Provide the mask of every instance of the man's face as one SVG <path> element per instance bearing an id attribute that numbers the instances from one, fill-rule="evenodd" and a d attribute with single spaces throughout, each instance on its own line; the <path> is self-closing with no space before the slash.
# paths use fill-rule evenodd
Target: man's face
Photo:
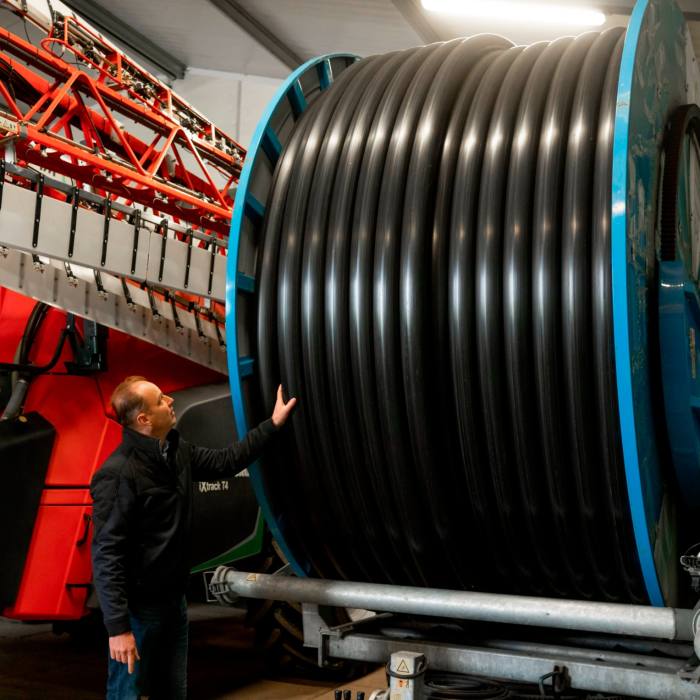
<path id="1" fill-rule="evenodd" d="M 137 425 L 142 431 L 151 436 L 162 440 L 176 423 L 176 416 L 173 409 L 174 399 L 164 394 L 157 385 L 150 382 L 138 382 L 134 389 L 143 399 L 145 406 L 144 410 L 137 416 Z"/>

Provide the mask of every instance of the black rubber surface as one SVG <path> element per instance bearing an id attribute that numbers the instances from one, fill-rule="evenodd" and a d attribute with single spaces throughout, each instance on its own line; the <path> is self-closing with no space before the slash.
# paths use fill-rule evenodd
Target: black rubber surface
<path id="1" fill-rule="evenodd" d="M 490 533 L 488 538 L 477 538 L 487 559 L 479 575 L 484 576 L 490 588 L 497 581 L 510 579 L 513 567 L 509 563 L 510 551 L 503 551 L 503 542 L 509 542 L 509 531 L 492 489 L 492 476 L 481 466 L 489 464 L 484 434 L 483 414 L 480 409 L 481 382 L 477 365 L 475 315 L 475 277 L 476 226 L 480 174 L 487 131 L 493 106 L 504 77 L 522 48 L 510 48 L 498 55 L 483 75 L 471 102 L 460 140 L 460 148 L 454 178 L 450 233 L 447 301 L 449 313 L 448 335 L 450 343 L 450 361 L 455 408 L 462 460 L 467 486 L 464 493 L 465 509 L 472 517 L 467 532 Z"/>
<path id="2" fill-rule="evenodd" d="M 258 345 L 261 393 L 269 403 L 279 382 L 301 402 L 264 472 L 273 507 L 295 553 L 318 575 L 383 582 L 641 602 L 645 599 L 627 503 L 616 406 L 610 279 L 610 184 L 613 120 L 622 43 L 622 29 L 522 47 L 485 35 L 367 59 L 350 68 L 303 115 L 278 164 L 267 212 L 259 266 Z"/>
<path id="3" fill-rule="evenodd" d="M 311 117 L 305 141 L 292 174 L 281 224 L 277 296 L 278 351 L 282 382 L 292 396 L 307 396 L 305 382 L 301 338 L 302 296 L 300 292 L 302 283 L 301 268 L 308 194 L 323 136 L 346 86 L 359 73 L 364 72 L 366 66 L 356 63 L 341 74 L 337 82 L 341 89 L 329 92 Z M 314 524 L 317 532 L 323 534 L 324 548 L 340 576 L 354 578 L 363 575 L 362 560 L 350 546 L 350 533 L 346 530 L 344 512 L 336 512 L 339 502 L 346 494 L 328 488 L 328 478 L 336 471 L 319 461 L 319 437 L 312 424 L 311 410 L 295 412 L 293 423 L 293 439 L 296 452 L 299 456 L 300 482 L 314 503 L 323 504 L 323 508 L 313 510 L 319 521 Z"/>
<path id="4" fill-rule="evenodd" d="M 532 246 L 534 173 L 537 163 L 537 155 L 548 88 L 563 53 L 571 43 L 572 39 L 561 39 L 550 44 L 541 52 L 531 70 L 522 95 L 516 120 L 519 126 L 510 155 L 503 235 L 503 340 L 506 393 L 505 401 L 509 407 L 512 433 L 513 463 L 516 468 L 520 500 L 525 506 L 521 517 L 527 536 L 536 543 L 538 563 L 551 587 L 551 593 L 572 595 L 569 555 L 563 541 L 551 540 L 554 524 L 547 489 L 548 482 L 530 465 L 542 463 L 542 447 L 538 437 L 538 423 L 532 408 L 534 385 L 531 314 L 532 308 L 531 250 Z"/>
<path id="5" fill-rule="evenodd" d="M 368 132 L 385 90 L 397 69 L 405 60 L 405 54 L 393 54 L 379 67 L 370 86 L 366 86 L 342 146 L 340 161 L 343 165 L 336 170 L 329 209 L 325 273 L 325 322 L 326 352 L 330 397 L 327 419 L 341 468 L 355 475 L 353 503 L 357 503 L 356 513 L 374 549 L 381 551 L 387 562 L 379 566 L 378 580 L 394 581 L 409 575 L 410 568 L 399 555 L 402 545 L 392 490 L 379 455 L 373 451 L 377 444 L 363 439 L 362 418 L 367 416 L 360 411 L 360 397 L 354 388 L 351 346 L 361 336 L 352 332 L 349 300 L 351 227 L 357 177 L 366 145 Z"/>
<path id="6" fill-rule="evenodd" d="M 476 217 L 475 294 L 477 369 L 481 382 L 481 410 L 484 421 L 487 455 L 497 505 L 505 532 L 510 534 L 504 540 L 505 554 L 515 565 L 511 573 L 515 584 L 529 590 L 538 585 L 533 570 L 538 554 L 538 547 L 528 528 L 529 520 L 525 519 L 516 481 L 513 477 L 514 452 L 508 420 L 503 368 L 503 320 L 502 271 L 503 203 L 508 173 L 507 169 L 514 131 L 514 123 L 519 104 L 520 90 L 544 48 L 544 44 L 536 44 L 525 49 L 517 56 L 499 88 L 498 96 L 492 110 L 479 183 L 478 212 Z M 522 550 L 531 552 L 528 558 L 517 556 Z"/>
<path id="7" fill-rule="evenodd" d="M 469 582 L 469 563 L 461 539 L 452 524 L 459 516 L 455 508 L 459 504 L 452 496 L 461 491 L 453 467 L 457 450 L 456 436 L 444 427 L 452 421 L 452 412 L 447 410 L 445 381 L 427 381 L 446 353 L 448 347 L 438 348 L 432 344 L 439 337 L 444 337 L 444 320 L 447 248 L 437 249 L 434 244 L 440 239 L 434 236 L 437 179 L 434 174 L 441 166 L 451 113 L 470 73 L 478 59 L 500 46 L 492 37 L 485 36 L 461 42 L 454 47 L 432 79 L 418 121 L 421 127 L 414 137 L 403 194 L 403 211 L 399 266 L 399 324 L 402 376 L 405 392 L 406 415 L 409 426 L 420 426 L 420 430 L 408 429 L 411 451 L 415 464 L 416 484 L 434 483 L 434 487 L 426 490 L 424 503 L 421 508 L 429 513 L 437 537 L 436 552 L 455 580 Z M 441 300 L 435 299 L 436 292 L 442 296 Z M 433 309 L 437 313 L 430 321 Z"/>

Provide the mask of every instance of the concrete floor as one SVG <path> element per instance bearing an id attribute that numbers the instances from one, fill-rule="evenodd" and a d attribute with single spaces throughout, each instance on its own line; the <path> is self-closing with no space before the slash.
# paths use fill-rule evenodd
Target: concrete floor
<path id="1" fill-rule="evenodd" d="M 332 700 L 335 687 L 352 689 L 354 699 L 358 690 L 370 691 L 375 688 L 385 686 L 383 669 L 365 678 L 338 686 L 334 683 L 266 675 L 261 653 L 253 647 L 252 632 L 241 624 L 241 612 L 216 606 L 192 605 L 190 611 L 189 697 L 193 700 L 311 700 Z M 21 623 L 0 617 L 0 700 L 96 700 L 104 697 L 106 673 L 106 647 L 99 641 L 78 641 L 66 635 L 54 635 L 51 625 Z"/>

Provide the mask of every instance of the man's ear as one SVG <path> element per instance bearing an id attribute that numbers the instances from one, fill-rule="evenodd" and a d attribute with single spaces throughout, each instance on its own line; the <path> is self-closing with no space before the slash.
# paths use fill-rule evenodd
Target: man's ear
<path id="1" fill-rule="evenodd" d="M 150 420 L 145 413 L 142 412 L 137 415 L 136 422 L 139 426 L 145 426 L 150 425 Z"/>

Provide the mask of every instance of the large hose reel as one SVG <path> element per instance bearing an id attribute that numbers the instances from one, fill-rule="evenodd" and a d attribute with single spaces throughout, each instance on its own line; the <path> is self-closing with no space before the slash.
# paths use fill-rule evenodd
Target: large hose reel
<path id="1" fill-rule="evenodd" d="M 698 502 L 700 486 L 696 353 L 698 252 L 693 242 L 693 216 L 698 216 L 698 108 L 700 84 L 687 25 L 672 0 L 639 0 L 628 27 L 523 47 L 486 35 L 363 59 L 338 55 L 311 60 L 283 84 L 256 131 L 237 189 L 227 277 L 255 276 L 255 295 L 240 295 L 232 284 L 227 291 L 227 344 L 230 373 L 238 433 L 268 412 L 279 381 L 301 402 L 273 455 L 250 472 L 267 521 L 297 574 L 399 584 L 669 605 L 677 600 L 677 552 L 694 534 L 683 524 Z"/>

